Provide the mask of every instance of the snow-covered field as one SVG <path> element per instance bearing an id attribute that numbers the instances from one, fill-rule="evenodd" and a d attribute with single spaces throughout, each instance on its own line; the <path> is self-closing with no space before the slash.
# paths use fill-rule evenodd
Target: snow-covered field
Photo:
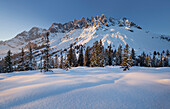
<path id="1" fill-rule="evenodd" d="M 92 68 L 83 67 L 77 67 L 70 70 L 66 71 L 59 69 L 54 69 L 52 73 L 41 73 L 38 71 L 29 71 L 0 74 L 0 109 L 6 109 L 10 108 L 15 109 L 168 109 L 170 106 L 170 68 L 154 68 L 136 67 L 132 67 L 130 71 L 123 72 L 119 67 Z"/>

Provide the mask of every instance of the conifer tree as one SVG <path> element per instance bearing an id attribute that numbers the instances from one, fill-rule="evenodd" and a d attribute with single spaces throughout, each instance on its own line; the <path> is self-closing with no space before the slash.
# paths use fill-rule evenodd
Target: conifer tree
<path id="1" fill-rule="evenodd" d="M 122 47 L 123 46 L 119 45 L 117 55 L 116 57 L 118 58 L 118 64 L 119 66 L 122 62 Z"/>
<path id="2" fill-rule="evenodd" d="M 50 47 L 49 40 L 49 32 L 47 32 L 44 36 L 45 41 L 45 45 L 46 47 L 44 51 L 45 56 L 44 57 L 44 67 L 43 65 L 44 72 L 48 72 L 50 67 L 51 67 L 49 61 L 50 63 L 49 57 L 50 59 L 49 51 Z"/>
<path id="3" fill-rule="evenodd" d="M 13 71 L 13 69 L 12 65 L 13 67 L 12 63 L 12 59 L 11 54 L 12 54 L 10 50 L 7 52 L 7 56 L 5 57 L 5 61 L 4 72 L 8 72 L 8 73 Z"/>
<path id="4" fill-rule="evenodd" d="M 104 56 L 105 64 L 106 65 L 104 66 L 109 65 L 109 58 L 108 54 L 109 56 L 108 49 L 105 49 Z"/>
<path id="5" fill-rule="evenodd" d="M 97 41 L 93 43 L 92 52 L 91 50 L 90 57 L 90 66 L 93 67 L 94 67 L 98 66 L 96 60 L 98 51 L 96 49 L 98 45 L 98 41 Z"/>
<path id="6" fill-rule="evenodd" d="M 155 61 L 156 61 L 155 54 L 153 54 L 152 63 L 152 67 L 155 67 L 156 66 Z"/>
<path id="7" fill-rule="evenodd" d="M 42 62 L 43 58 L 43 51 L 41 51 L 40 63 L 39 66 L 40 72 L 42 72 L 43 66 L 43 60 Z"/>
<path id="8" fill-rule="evenodd" d="M 163 67 L 163 54 L 161 52 L 160 62 L 159 63 L 159 67 Z"/>
<path id="9" fill-rule="evenodd" d="M 133 63 L 132 65 L 135 65 L 136 64 L 135 60 L 136 62 L 136 58 L 134 48 L 132 48 L 130 56 L 130 59 L 132 59 Z"/>
<path id="10" fill-rule="evenodd" d="M 33 69 L 36 70 L 37 70 L 37 63 L 35 59 L 35 56 L 33 59 Z"/>
<path id="11" fill-rule="evenodd" d="M 146 60 L 145 62 L 146 55 L 144 51 L 142 54 L 141 52 L 140 61 L 140 66 L 146 66 Z"/>
<path id="12" fill-rule="evenodd" d="M 107 47 L 109 48 L 108 53 L 108 63 L 111 67 L 112 63 L 112 53 L 111 44 Z"/>
<path id="13" fill-rule="evenodd" d="M 104 48 L 102 44 L 102 43 L 101 39 L 100 42 L 97 41 L 93 44 L 92 51 L 90 54 L 90 62 L 91 62 L 90 66 L 93 67 L 98 67 L 96 66 L 101 67 L 105 66 L 104 65 Z"/>
<path id="14" fill-rule="evenodd" d="M 77 58 L 75 52 L 75 51 L 72 47 L 72 45 L 70 45 L 70 48 L 68 52 L 67 57 L 68 62 L 71 67 L 77 67 L 78 65 Z"/>
<path id="15" fill-rule="evenodd" d="M 121 56 L 123 56 L 123 60 L 121 64 L 121 68 L 123 68 L 123 71 L 129 70 L 129 67 L 133 66 L 132 65 L 132 60 L 130 60 L 129 53 L 130 49 L 129 51 L 129 47 L 127 43 L 126 45 L 123 51 L 124 51 L 124 54 Z"/>
<path id="16" fill-rule="evenodd" d="M 73 52 L 72 45 L 70 45 L 70 48 L 67 55 L 67 59 L 70 66 L 73 66 Z"/>
<path id="17" fill-rule="evenodd" d="M 25 54 L 24 49 L 22 47 L 21 56 L 21 60 L 20 61 L 21 65 L 19 70 L 22 71 L 26 70 L 25 69 L 25 67 L 24 56 Z"/>
<path id="18" fill-rule="evenodd" d="M 102 43 L 101 39 L 98 45 L 97 50 L 98 51 L 100 52 L 98 53 L 97 54 L 97 61 L 98 67 L 104 67 L 104 48 L 102 44 Z"/>
<path id="19" fill-rule="evenodd" d="M 89 68 L 90 64 L 90 54 L 89 47 L 90 49 L 89 45 L 86 49 L 84 59 L 84 66 L 88 66 Z"/>
<path id="20" fill-rule="evenodd" d="M 63 65 L 63 69 L 67 71 L 69 70 L 67 69 L 71 69 L 71 68 L 67 59 L 65 59 L 65 61 Z"/>
<path id="21" fill-rule="evenodd" d="M 59 69 L 60 67 L 62 70 L 63 66 L 63 56 L 61 51 L 60 63 Z"/>
<path id="22" fill-rule="evenodd" d="M 28 67 L 29 65 L 28 70 L 34 70 L 33 63 L 33 58 L 32 51 L 32 47 L 30 45 L 29 50 L 29 57 L 28 55 L 29 58 Z"/>
<path id="23" fill-rule="evenodd" d="M 169 50 L 166 51 L 166 56 L 169 56 L 170 54 L 169 55 Z"/>
<path id="24" fill-rule="evenodd" d="M 167 55 L 164 59 L 164 66 L 167 67 L 169 66 L 169 61 Z"/>
<path id="25" fill-rule="evenodd" d="M 83 53 L 83 48 L 81 46 L 81 49 L 79 53 L 78 61 L 78 65 L 81 66 L 83 66 L 83 62 L 84 58 Z"/>
<path id="26" fill-rule="evenodd" d="M 58 68 L 59 66 L 58 57 L 59 56 L 55 55 L 54 66 L 54 68 Z"/>

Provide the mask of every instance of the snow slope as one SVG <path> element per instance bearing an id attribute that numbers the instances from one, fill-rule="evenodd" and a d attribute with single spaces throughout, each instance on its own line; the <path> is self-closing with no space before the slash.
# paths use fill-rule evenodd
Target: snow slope
<path id="1" fill-rule="evenodd" d="M 170 106 L 170 68 L 156 68 L 136 67 L 132 67 L 130 71 L 124 72 L 118 67 L 91 68 L 83 67 L 76 67 L 78 68 L 73 68 L 67 72 L 63 70 L 59 69 L 53 69 L 53 73 L 48 72 L 46 73 L 41 73 L 38 71 L 28 71 L 0 74 L 0 109 L 168 109 Z"/>

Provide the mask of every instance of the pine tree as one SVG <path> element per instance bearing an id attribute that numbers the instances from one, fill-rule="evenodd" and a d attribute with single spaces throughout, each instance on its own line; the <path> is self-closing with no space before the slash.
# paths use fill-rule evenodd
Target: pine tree
<path id="1" fill-rule="evenodd" d="M 54 68 L 58 68 L 59 66 L 58 56 L 56 55 L 55 54 L 54 64 Z"/>
<path id="2" fill-rule="evenodd" d="M 34 70 L 33 63 L 33 58 L 32 51 L 32 47 L 30 45 L 29 50 L 29 58 L 28 67 L 29 65 L 28 70 Z"/>
<path id="3" fill-rule="evenodd" d="M 90 57 L 90 65 L 91 67 L 95 67 L 98 66 L 96 60 L 98 51 L 96 50 L 98 45 L 98 41 L 97 41 L 93 43 L 92 52 L 91 50 Z"/>
<path id="4" fill-rule="evenodd" d="M 166 56 L 169 56 L 170 54 L 169 55 L 169 50 L 166 51 Z"/>
<path id="5" fill-rule="evenodd" d="M 133 66 L 132 65 L 132 60 L 130 60 L 129 53 L 130 49 L 129 51 L 129 47 L 127 43 L 126 45 L 123 51 L 124 51 L 124 54 L 121 56 L 123 56 L 123 60 L 121 64 L 121 68 L 123 68 L 123 71 L 129 70 L 129 67 Z"/>
<path id="6" fill-rule="evenodd" d="M 49 51 L 50 47 L 49 40 L 49 32 L 47 32 L 44 36 L 45 41 L 45 45 L 46 47 L 44 51 L 45 54 L 44 59 L 44 68 L 43 66 L 44 72 L 48 72 L 50 67 L 51 67 L 49 61 L 50 63 L 49 57 L 50 59 Z"/>
<path id="7" fill-rule="evenodd" d="M 97 61 L 98 67 L 104 67 L 104 48 L 102 44 L 102 43 L 101 39 L 98 45 L 97 50 L 98 52 L 99 50 L 99 55 L 97 52 Z"/>
<path id="8" fill-rule="evenodd" d="M 33 69 L 36 70 L 37 70 L 37 63 L 34 57 L 33 60 Z"/>
<path id="9" fill-rule="evenodd" d="M 135 60 L 136 62 L 136 58 L 134 48 L 132 48 L 131 52 L 130 59 L 132 59 L 133 63 L 132 65 L 135 65 L 136 64 Z"/>
<path id="10" fill-rule="evenodd" d="M 43 51 L 41 51 L 40 63 L 39 66 L 40 72 L 42 72 L 43 66 Z"/>
<path id="11" fill-rule="evenodd" d="M 78 66 L 78 62 L 77 57 L 75 51 L 75 49 L 73 49 L 73 65 L 72 63 L 73 66 L 71 67 L 77 67 Z"/>
<path id="12" fill-rule="evenodd" d="M 73 52 L 72 45 L 70 45 L 70 48 L 67 55 L 67 59 L 70 66 L 73 66 Z"/>
<path id="13" fill-rule="evenodd" d="M 119 66 L 122 62 L 122 47 L 123 46 L 119 45 L 117 54 L 118 60 L 118 64 Z"/>
<path id="14" fill-rule="evenodd" d="M 169 66 L 169 61 L 167 55 L 164 59 L 164 66 L 167 67 Z"/>
<path id="15" fill-rule="evenodd" d="M 10 50 L 7 52 L 7 56 L 5 57 L 5 61 L 4 72 L 8 72 L 8 73 L 13 71 L 13 69 L 12 65 L 13 67 L 12 63 L 12 59 L 11 54 L 12 54 Z"/>
<path id="16" fill-rule="evenodd" d="M 140 66 L 146 66 L 146 62 L 145 58 L 146 60 L 146 55 L 144 51 L 142 54 L 141 52 L 140 61 Z"/>
<path id="17" fill-rule="evenodd" d="M 112 63 L 112 53 L 111 44 L 107 47 L 109 48 L 108 53 L 108 63 L 111 67 Z"/>
<path id="18" fill-rule="evenodd" d="M 63 66 L 63 56 L 61 51 L 60 63 L 59 69 L 60 67 L 62 70 Z"/>
<path id="19" fill-rule="evenodd" d="M 78 65 L 81 66 L 83 66 L 83 62 L 84 58 L 83 53 L 83 47 L 81 47 L 81 49 L 79 53 L 78 61 Z"/>
<path id="20" fill-rule="evenodd" d="M 109 56 L 108 49 L 105 49 L 104 55 L 104 59 L 105 63 L 104 61 L 105 65 L 103 66 L 109 65 L 109 58 L 108 54 Z"/>
<path id="21" fill-rule="evenodd" d="M 152 63 L 152 67 L 155 67 L 156 66 L 155 61 L 156 61 L 155 54 L 153 54 Z"/>
<path id="22" fill-rule="evenodd" d="M 78 65 L 77 58 L 75 52 L 75 51 L 72 47 L 72 45 L 70 45 L 70 48 L 68 52 L 67 57 L 68 62 L 71 67 L 77 67 Z"/>
<path id="23" fill-rule="evenodd" d="M 25 54 L 24 49 L 22 47 L 21 56 L 21 60 L 20 61 L 21 65 L 19 70 L 22 71 L 26 70 L 25 69 L 25 67 L 24 56 Z"/>
<path id="24" fill-rule="evenodd" d="M 69 70 L 67 69 L 71 69 L 71 68 L 67 59 L 65 59 L 65 61 L 63 65 L 63 69 L 67 71 Z"/>
<path id="25" fill-rule="evenodd" d="M 84 59 L 84 66 L 86 66 L 90 67 L 90 54 L 89 47 L 90 49 L 89 45 L 86 49 Z"/>
<path id="26" fill-rule="evenodd" d="M 159 67 L 163 67 L 163 54 L 161 52 L 160 62 L 159 63 Z"/>
<path id="27" fill-rule="evenodd" d="M 97 40 L 93 45 L 92 50 L 92 52 L 90 54 L 90 60 L 91 64 L 89 65 L 92 67 L 98 67 L 96 66 L 101 67 L 105 66 L 104 65 L 104 48 L 102 44 L 102 41 L 100 40 L 99 44 Z"/>

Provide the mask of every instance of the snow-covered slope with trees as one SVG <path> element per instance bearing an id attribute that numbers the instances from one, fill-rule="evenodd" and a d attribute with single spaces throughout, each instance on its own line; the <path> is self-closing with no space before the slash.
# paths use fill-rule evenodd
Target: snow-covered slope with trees
<path id="1" fill-rule="evenodd" d="M 147 53 L 153 53 L 153 51 L 157 51 L 162 52 L 162 50 L 166 50 L 169 49 L 170 42 L 169 41 L 170 37 L 156 34 L 143 30 L 140 26 L 135 24 L 134 22 L 130 21 L 126 18 L 119 19 L 115 19 L 111 17 L 107 18 L 106 16 L 102 15 L 103 16 L 98 16 L 90 18 L 84 19 L 86 18 L 82 17 L 81 20 L 74 20 L 64 24 L 58 23 L 53 23 L 52 25 L 48 30 L 39 28 L 37 27 L 33 27 L 29 32 L 25 31 L 19 34 L 14 38 L 10 40 L 6 41 L 1 41 L 0 44 L 0 56 L 3 57 L 8 52 L 6 51 L 11 50 L 13 54 L 21 52 L 21 48 L 25 48 L 27 49 L 29 43 L 36 45 L 34 46 L 39 46 L 43 43 L 42 42 L 41 38 L 45 32 L 49 31 L 50 33 L 50 45 L 52 49 L 53 47 L 53 51 L 62 50 L 69 47 L 71 45 L 69 44 L 79 45 L 92 46 L 92 44 L 96 41 L 102 40 L 104 47 L 106 47 L 110 44 L 116 49 L 121 43 L 123 47 L 124 45 L 129 44 L 130 47 L 135 49 L 135 51 L 139 54 L 144 51 Z"/>
<path id="2" fill-rule="evenodd" d="M 130 71 L 123 72 L 119 67 L 108 66 L 103 68 L 96 67 L 96 68 L 83 67 L 79 67 L 73 68 L 67 71 L 60 69 L 53 69 L 54 73 L 50 72 L 42 73 L 38 71 L 25 71 L 9 73 L 0 74 L 0 109 L 169 109 L 170 105 L 170 68 L 156 68 L 136 67 L 132 67 Z"/>

